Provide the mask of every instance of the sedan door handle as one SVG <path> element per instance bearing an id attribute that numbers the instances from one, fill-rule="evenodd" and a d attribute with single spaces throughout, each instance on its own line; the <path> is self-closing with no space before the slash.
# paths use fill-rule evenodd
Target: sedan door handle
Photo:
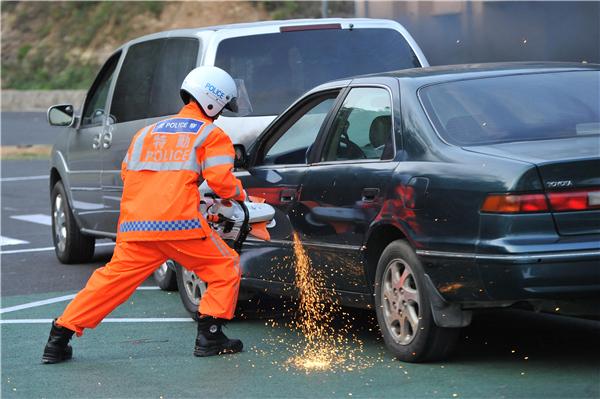
<path id="1" fill-rule="evenodd" d="M 288 203 L 294 201 L 296 196 L 297 190 L 295 189 L 285 189 L 281 191 L 280 196 L 280 202 L 283 203 Z"/>
<path id="2" fill-rule="evenodd" d="M 109 130 L 109 132 L 104 133 L 102 143 L 104 149 L 109 149 L 112 143 L 112 134 Z"/>
<path id="3" fill-rule="evenodd" d="M 371 202 L 375 201 L 375 200 L 379 194 L 380 191 L 379 188 L 364 188 L 362 192 L 362 201 L 365 202 Z"/>

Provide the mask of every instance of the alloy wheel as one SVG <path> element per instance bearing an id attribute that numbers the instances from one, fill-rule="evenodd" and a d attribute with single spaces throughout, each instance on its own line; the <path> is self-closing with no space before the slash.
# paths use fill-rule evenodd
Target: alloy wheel
<path id="1" fill-rule="evenodd" d="M 182 267 L 182 277 L 183 283 L 187 296 L 195 305 L 199 304 L 201 298 L 206 290 L 206 283 L 202 280 L 197 277 L 195 273 L 188 270 Z"/>
<path id="2" fill-rule="evenodd" d="M 420 306 L 419 295 L 415 280 L 414 273 L 410 266 L 403 259 L 394 259 L 387 266 L 383 274 L 381 297 L 381 301 L 386 325 L 392 337 L 398 344 L 407 345 L 412 341 L 418 332 L 420 316 Z"/>
<path id="3" fill-rule="evenodd" d="M 60 252 L 64 252 L 66 247 L 67 235 L 67 230 L 65 210 L 65 204 L 63 198 L 61 194 L 57 194 L 55 198 L 54 205 L 53 214 L 54 228 L 54 232 L 56 239 L 57 246 Z"/>

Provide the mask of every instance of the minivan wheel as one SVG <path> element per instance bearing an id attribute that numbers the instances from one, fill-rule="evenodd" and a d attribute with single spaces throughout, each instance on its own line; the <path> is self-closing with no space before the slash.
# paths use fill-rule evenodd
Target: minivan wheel
<path id="1" fill-rule="evenodd" d="M 71 209 L 69 205 L 64 187 L 61 181 L 58 181 L 53 188 L 51 194 L 52 228 L 52 236 L 56 255 L 60 262 L 67 264 L 88 262 L 92 259 L 95 247 L 95 238 L 90 236 L 83 235 L 78 227 Z"/>
<path id="2" fill-rule="evenodd" d="M 448 356 L 456 345 L 460 332 L 460 328 L 442 328 L 435 324 L 431 310 L 430 295 L 424 283 L 424 271 L 416 254 L 409 244 L 403 240 L 398 240 L 389 244 L 382 253 L 378 263 L 375 279 L 375 297 L 377 320 L 387 348 L 400 360 L 408 362 L 418 362 L 440 360 Z"/>
<path id="3" fill-rule="evenodd" d="M 174 270 L 175 266 L 175 262 L 169 259 L 160 266 L 154 271 L 153 276 L 157 284 L 161 290 L 168 291 L 173 291 L 177 290 L 177 281 L 176 274 Z"/>
<path id="4" fill-rule="evenodd" d="M 193 319 L 198 320 L 198 306 L 201 298 L 207 288 L 207 284 L 196 276 L 196 274 L 183 267 L 179 264 L 175 262 L 175 267 L 177 279 L 177 285 L 181 299 L 185 309 L 190 313 Z"/>

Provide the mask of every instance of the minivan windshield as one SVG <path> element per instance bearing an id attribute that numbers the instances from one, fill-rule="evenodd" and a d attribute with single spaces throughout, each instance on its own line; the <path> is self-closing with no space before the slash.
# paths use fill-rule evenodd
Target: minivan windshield
<path id="1" fill-rule="evenodd" d="M 590 70 L 526 74 L 474 79 L 437 84 L 421 88 L 419 94 L 426 111 L 440 136 L 446 141 L 455 145 L 466 146 L 523 141 L 555 139 L 587 135 L 600 135 L 600 71 Z"/>
<path id="2" fill-rule="evenodd" d="M 420 63 L 409 45 L 399 31 L 385 28 L 330 29 L 295 31 L 248 36 L 225 39 L 219 44 L 216 56 L 215 65 L 229 72 L 233 77 L 244 81 L 253 109 L 251 116 L 277 115 L 281 112 L 303 93 L 324 82 L 357 75 L 419 67 Z M 225 116 L 236 116 L 226 111 Z"/>

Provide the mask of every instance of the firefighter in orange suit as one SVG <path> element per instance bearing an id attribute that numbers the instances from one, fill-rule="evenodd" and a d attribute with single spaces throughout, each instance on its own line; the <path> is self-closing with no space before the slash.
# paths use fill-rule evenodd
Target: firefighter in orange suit
<path id="1" fill-rule="evenodd" d="M 198 275 L 208 286 L 199 304 L 198 334 L 195 343 L 194 356 L 208 356 L 241 351 L 243 346 L 240 340 L 227 338 L 221 330 L 223 321 L 233 318 L 238 294 L 240 279 L 239 256 L 214 234 L 199 211 L 198 181 L 204 178 L 215 193 L 224 198 L 244 200 L 246 195 L 239 180 L 233 175 L 234 149 L 228 136 L 212 123 L 225 107 L 236 113 L 238 92 L 235 82 L 227 72 L 215 67 L 198 67 L 187 75 L 181 87 L 181 96 L 186 104 L 177 115 L 141 129 L 134 137 L 122 165 L 122 177 L 124 185 L 116 245 L 112 259 L 107 265 L 95 271 L 85 286 L 67 307 L 62 315 L 53 322 L 49 338 L 42 359 L 42 363 L 57 363 L 72 358 L 72 349 L 68 342 L 74 333 L 81 336 L 85 328 L 94 328 L 112 311 L 123 302 L 167 259 L 172 259 Z"/>

